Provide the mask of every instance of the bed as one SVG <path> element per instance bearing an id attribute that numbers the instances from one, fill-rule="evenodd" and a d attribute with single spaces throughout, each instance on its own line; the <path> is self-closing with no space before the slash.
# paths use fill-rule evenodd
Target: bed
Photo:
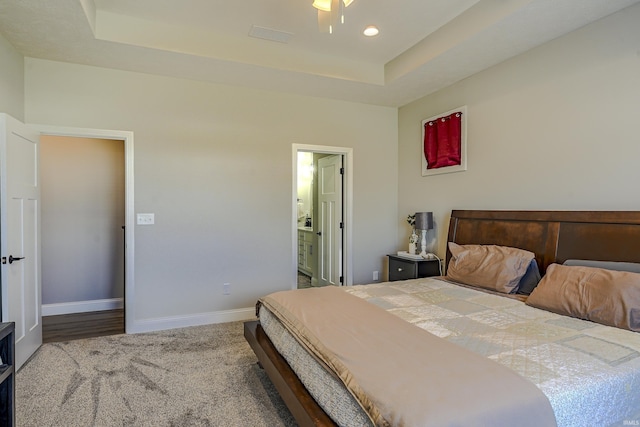
<path id="1" fill-rule="evenodd" d="M 434 278 L 380 284 L 355 286 L 338 290 L 377 308 L 381 306 L 404 323 L 416 325 L 443 341 L 468 349 L 472 353 L 499 363 L 529 380 L 544 394 L 558 425 L 610 425 L 640 423 L 640 333 L 558 314 L 526 305 L 527 295 L 501 295 Z M 640 212 L 532 211 L 452 211 L 447 241 L 466 247 L 495 245 L 530 251 L 540 273 L 549 277 L 563 270 L 557 266 L 574 259 L 631 263 L 640 263 Z M 385 425 L 389 420 L 370 416 L 352 389 L 340 388 L 345 383 L 344 376 L 326 373 L 327 362 L 305 353 L 303 347 L 282 330 L 282 322 L 262 308 L 259 320 L 245 323 L 245 336 L 274 385 L 300 425 Z M 427 309 L 412 305 L 415 295 L 436 300 L 438 305 Z M 488 326 L 479 336 L 466 337 L 464 329 L 470 324 Z M 503 335 L 519 342 L 520 347 L 505 349 Z M 455 293 L 462 299 L 457 301 L 446 301 L 450 306 L 444 311 L 442 301 Z M 550 351 L 556 358 L 550 366 L 535 359 L 546 358 Z M 472 386 L 454 386 L 452 390 L 473 390 Z M 473 404 L 452 402 L 465 410 Z M 447 265 L 451 265 L 453 254 L 447 250 Z M 517 339 L 518 327 L 527 338 Z M 425 387 L 425 394 L 442 387 Z M 527 411 L 517 413 L 525 420 Z M 463 377 L 474 375 L 465 371 Z M 453 374 L 464 372 L 457 368 Z"/>

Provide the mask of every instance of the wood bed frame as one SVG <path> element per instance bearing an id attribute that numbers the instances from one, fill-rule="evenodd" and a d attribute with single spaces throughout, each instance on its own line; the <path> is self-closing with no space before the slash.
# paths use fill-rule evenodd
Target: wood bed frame
<path id="1" fill-rule="evenodd" d="M 568 259 L 578 259 L 607 261 L 640 262 L 640 211 L 513 211 L 453 210 L 451 216 L 447 240 L 462 244 L 491 244 L 515 247 L 532 251 L 543 275 L 550 263 L 562 263 Z M 244 335 L 278 392 L 300 426 L 336 426 L 330 417 L 320 408 L 293 371 L 275 348 L 262 329 L 257 320 L 244 323 Z M 447 264 L 451 256 L 447 248 Z"/>

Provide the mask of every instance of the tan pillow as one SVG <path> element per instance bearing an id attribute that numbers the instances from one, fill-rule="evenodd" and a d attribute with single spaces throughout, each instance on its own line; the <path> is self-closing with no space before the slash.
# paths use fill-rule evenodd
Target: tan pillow
<path id="1" fill-rule="evenodd" d="M 551 264 L 539 284 L 527 299 L 525 304 L 557 313 L 634 331 L 640 331 L 640 273 L 608 270 L 599 268 Z"/>
<path id="2" fill-rule="evenodd" d="M 525 273 L 531 261 L 534 257 L 534 253 L 524 250 L 510 247 L 491 245 L 459 245 L 449 241 L 449 249 L 452 255 L 447 272 L 447 278 L 462 283 L 485 288 L 505 293 L 511 293 L 516 291 L 520 280 Z"/>

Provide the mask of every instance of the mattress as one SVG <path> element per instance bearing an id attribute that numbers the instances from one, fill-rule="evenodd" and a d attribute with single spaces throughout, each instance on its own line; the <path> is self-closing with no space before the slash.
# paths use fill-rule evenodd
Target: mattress
<path id="1" fill-rule="evenodd" d="M 266 307 L 262 306 L 260 310 L 260 322 L 263 329 L 279 352 L 285 359 L 319 405 L 338 425 L 346 427 L 357 427 L 374 426 L 369 417 L 356 400 L 342 383 L 337 376 L 333 375 L 322 363 L 305 350 Z"/>
<path id="2" fill-rule="evenodd" d="M 636 423 L 640 417 L 640 334 L 559 315 L 527 306 L 521 301 L 463 287 L 435 278 L 426 278 L 409 281 L 356 286 L 341 288 L 346 292 L 366 300 L 435 335 L 502 364 L 534 383 L 549 399 L 559 426 L 615 425 Z M 340 425 L 370 425 L 365 413 L 336 378 L 302 348 L 263 306 L 260 313 L 261 324 L 272 341 L 322 408 Z"/>

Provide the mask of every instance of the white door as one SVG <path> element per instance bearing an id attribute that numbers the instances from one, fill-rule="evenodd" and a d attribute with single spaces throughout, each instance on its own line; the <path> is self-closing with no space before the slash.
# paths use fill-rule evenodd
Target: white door
<path id="1" fill-rule="evenodd" d="M 26 125 L 5 114 L 0 114 L 0 211 L 1 215 L 0 228 L 1 276 L 2 322 L 15 321 L 16 359 L 16 370 L 35 352 L 42 342 L 40 258 L 40 220 L 38 162 L 39 149 L 37 133 L 28 129 Z"/>
<path id="2" fill-rule="evenodd" d="M 341 224 L 343 220 L 342 209 L 342 155 L 333 155 L 319 159 L 318 164 L 318 205 L 319 219 L 318 242 L 319 249 L 318 260 L 318 286 L 341 285 L 342 267 L 342 229 Z"/>

